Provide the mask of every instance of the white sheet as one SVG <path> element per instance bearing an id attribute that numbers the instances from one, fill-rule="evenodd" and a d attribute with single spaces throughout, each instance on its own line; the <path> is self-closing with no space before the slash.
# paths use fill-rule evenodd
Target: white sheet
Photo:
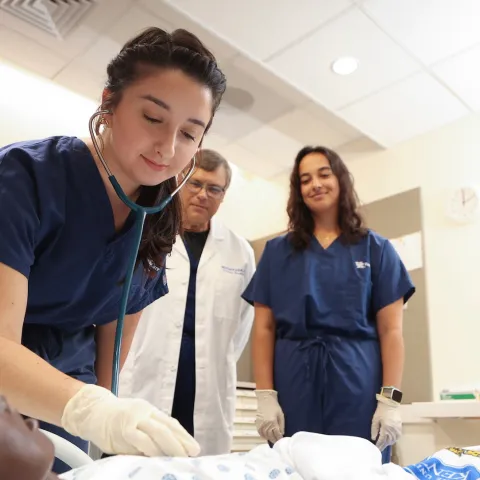
<path id="1" fill-rule="evenodd" d="M 167 458 L 163 457 L 153 458 L 122 456 L 111 457 L 72 471 L 59 477 L 66 480 L 238 480 L 260 480 L 264 479 L 281 480 L 303 480 L 301 476 L 296 473 L 290 465 L 283 461 L 277 453 L 266 445 L 262 445 L 245 454 L 230 454 L 197 458 Z"/>
<path id="2" fill-rule="evenodd" d="M 111 457 L 60 476 L 64 480 L 286 480 L 458 480 L 480 480 L 480 454 L 463 450 L 442 450 L 414 466 L 404 469 L 394 464 L 382 465 L 380 451 L 370 442 L 356 437 L 328 436 L 302 432 L 290 438 L 285 438 L 276 443 L 272 450 L 266 445 L 260 446 L 245 454 L 233 454 L 196 458 L 152 458 L 123 456 Z"/>

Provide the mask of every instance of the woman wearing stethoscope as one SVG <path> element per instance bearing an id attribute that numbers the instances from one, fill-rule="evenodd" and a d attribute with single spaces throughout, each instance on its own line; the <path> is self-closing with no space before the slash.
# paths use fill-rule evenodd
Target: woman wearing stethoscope
<path id="1" fill-rule="evenodd" d="M 177 422 L 142 400 L 119 399 L 109 392 L 116 321 L 128 256 L 132 243 L 133 220 L 130 210 L 117 196 L 91 142 L 72 137 L 53 137 L 42 140 L 17 143 L 0 149 L 0 362 L 0 391 L 21 413 L 42 420 L 41 427 L 61 435 L 85 449 L 89 440 L 108 453 L 159 455 L 196 455 L 199 446 Z M 104 158 L 126 195 L 140 205 L 153 206 L 176 188 L 175 176 L 191 162 L 211 122 L 225 89 L 225 78 L 211 53 L 191 33 L 180 30 L 170 34 L 152 27 L 126 44 L 107 67 L 108 81 L 103 94 L 102 111 L 96 129 Z M 167 292 L 164 263 L 165 255 L 170 252 L 180 224 L 179 202 L 175 197 L 160 214 L 147 216 L 127 309 L 122 347 L 122 361 L 126 355 L 142 309 Z"/>

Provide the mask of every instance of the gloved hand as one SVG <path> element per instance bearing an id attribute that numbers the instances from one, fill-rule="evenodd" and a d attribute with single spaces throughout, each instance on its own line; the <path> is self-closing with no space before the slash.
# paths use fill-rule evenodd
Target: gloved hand
<path id="1" fill-rule="evenodd" d="M 399 408 L 400 404 L 381 395 L 377 394 L 376 397 L 378 402 L 376 411 L 372 420 L 371 433 L 371 437 L 374 442 L 376 441 L 376 446 L 382 451 L 389 446 L 394 445 L 400 437 L 402 433 L 402 422 Z"/>
<path id="2" fill-rule="evenodd" d="M 274 443 L 282 438 L 284 434 L 285 424 L 283 412 L 277 400 L 277 392 L 273 390 L 256 390 L 255 392 L 257 397 L 258 405 L 256 419 L 256 427 L 260 436 L 271 443 Z"/>
<path id="3" fill-rule="evenodd" d="M 105 388 L 93 385 L 85 385 L 70 400 L 65 407 L 62 418 L 62 427 L 71 434 L 92 442 L 105 453 L 110 454 L 142 455 L 151 456 L 178 456 L 182 457 L 199 455 L 200 446 L 184 429 L 177 420 L 172 418 L 159 410 L 146 401 L 141 399 L 118 398 Z"/>

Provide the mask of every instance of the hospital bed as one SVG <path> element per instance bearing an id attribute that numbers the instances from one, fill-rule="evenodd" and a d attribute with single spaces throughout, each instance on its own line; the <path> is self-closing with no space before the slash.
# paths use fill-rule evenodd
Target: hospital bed
<path id="1" fill-rule="evenodd" d="M 480 478 L 480 446 L 441 450 L 423 461 L 405 468 L 392 464 L 380 465 L 381 457 L 379 452 L 374 452 L 372 443 L 352 437 L 331 437 L 325 442 L 326 436 L 315 436 L 303 432 L 283 441 L 290 442 L 277 449 L 277 444 L 273 450 L 265 445 L 256 448 L 242 457 L 230 458 L 231 462 L 227 463 L 225 456 L 208 456 L 197 459 L 151 459 L 143 458 L 141 467 L 132 463 L 132 457 L 116 457 L 114 469 L 107 472 L 117 474 L 108 478 L 126 479 L 131 477 L 124 467 L 132 468 L 135 475 L 144 468 L 146 462 L 160 462 L 166 470 L 151 470 L 152 463 L 145 470 L 145 476 L 140 475 L 141 479 L 174 478 L 186 478 L 184 474 L 191 478 L 192 470 L 188 470 L 188 465 L 200 467 L 200 463 L 209 464 L 208 478 L 224 480 L 226 471 L 229 477 L 234 474 L 236 466 L 242 471 L 256 469 L 257 478 L 287 478 L 291 480 L 304 480 L 308 478 L 317 478 L 319 471 L 322 478 L 333 480 L 349 478 L 368 478 L 372 480 L 409 480 L 431 478 Z M 54 443 L 56 456 L 73 468 L 87 466 L 87 478 L 106 478 L 96 474 L 99 463 L 92 467 L 95 471 L 88 470 L 93 461 L 89 456 L 67 441 L 49 432 L 43 432 Z M 312 455 L 311 446 L 323 444 L 323 455 Z M 76 472 L 71 472 L 64 477 L 70 480 L 76 479 Z M 345 451 L 349 452 L 350 466 L 344 462 Z M 174 472 L 175 476 L 162 474 L 167 470 Z M 342 465 L 346 470 L 337 471 L 338 465 Z M 252 478 L 249 473 L 240 478 Z M 244 465 L 236 465 L 243 458 Z M 284 462 L 288 456 L 288 464 Z"/>
<path id="2" fill-rule="evenodd" d="M 70 468 L 75 469 L 93 462 L 93 459 L 91 458 L 84 452 L 68 441 L 49 431 L 39 430 L 52 441 L 55 451 L 55 457 L 67 464 Z"/>

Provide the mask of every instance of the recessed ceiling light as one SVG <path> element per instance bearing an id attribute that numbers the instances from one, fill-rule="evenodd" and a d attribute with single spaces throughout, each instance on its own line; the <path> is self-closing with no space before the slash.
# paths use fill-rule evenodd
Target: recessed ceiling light
<path id="1" fill-rule="evenodd" d="M 356 71 L 358 67 L 358 63 L 359 63 L 357 59 L 353 57 L 340 57 L 332 63 L 331 67 L 333 72 L 339 75 L 349 75 Z"/>

